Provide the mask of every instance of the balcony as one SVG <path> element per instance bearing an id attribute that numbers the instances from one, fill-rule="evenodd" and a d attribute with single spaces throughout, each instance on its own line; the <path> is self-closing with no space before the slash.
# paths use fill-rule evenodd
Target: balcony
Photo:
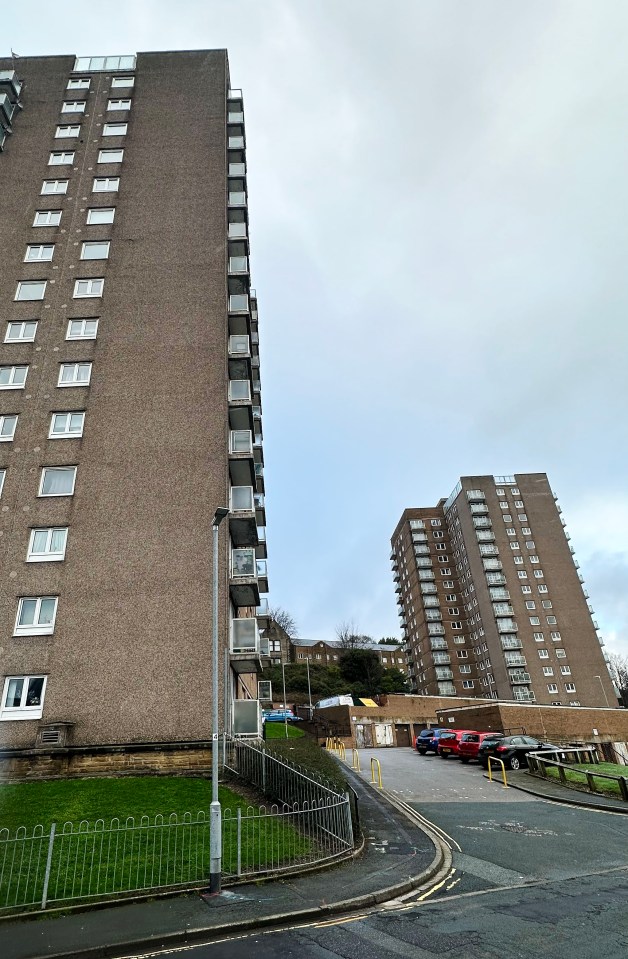
<path id="1" fill-rule="evenodd" d="M 469 502 L 485 502 L 485 494 L 482 490 L 474 489 L 466 490 L 466 495 Z M 474 507 L 472 505 L 471 509 L 472 513 L 474 511 Z"/>
<path id="2" fill-rule="evenodd" d="M 18 78 L 15 70 L 0 70 L 0 92 L 8 95 L 10 99 L 16 102 L 19 98 L 22 88 L 22 83 Z"/>
<path id="3" fill-rule="evenodd" d="M 432 638 L 430 641 L 430 647 L 432 651 L 443 650 L 447 650 L 448 646 L 446 641 L 442 639 Z"/>
<path id="4" fill-rule="evenodd" d="M 451 658 L 449 654 L 445 652 L 435 652 L 432 657 L 434 665 L 449 665 L 451 662 Z"/>
<path id="5" fill-rule="evenodd" d="M 495 536 L 492 530 L 476 530 L 476 538 L 479 543 L 495 542 Z M 487 554 L 482 553 L 483 556 Z"/>
<path id="6" fill-rule="evenodd" d="M 414 552 L 415 556 L 425 555 L 429 555 L 430 551 L 429 547 L 426 543 L 426 545 L 414 545 Z"/>
<path id="7" fill-rule="evenodd" d="M 499 633 L 509 633 L 517 631 L 518 627 L 515 621 L 503 618 L 505 619 L 498 619 L 497 624 L 497 629 Z"/>
<path id="8" fill-rule="evenodd" d="M 243 135 L 228 136 L 228 150 L 245 150 L 245 141 Z"/>
<path id="9" fill-rule="evenodd" d="M 246 191 L 231 191 L 228 195 L 228 207 L 245 207 L 247 203 Z"/>
<path id="10" fill-rule="evenodd" d="M 416 558 L 416 564 L 415 562 L 416 567 L 422 569 L 427 568 L 431 568 L 433 564 L 431 558 Z"/>
<path id="11" fill-rule="evenodd" d="M 503 616 L 511 617 L 514 613 L 514 609 L 510 604 L 506 603 L 493 603 L 493 612 L 496 617 L 505 617 Z"/>
<path id="12" fill-rule="evenodd" d="M 486 572 L 491 571 L 501 571 L 503 568 L 502 562 L 498 559 L 484 559 L 483 562 L 483 567 Z"/>
<path id="13" fill-rule="evenodd" d="M 229 381 L 229 402 L 236 403 L 241 403 L 245 402 L 250 404 L 252 399 L 251 388 L 251 382 L 247 379 L 235 379 Z"/>
<path id="14" fill-rule="evenodd" d="M 17 108 L 15 104 L 10 99 L 6 93 L 0 92 L 0 123 L 4 126 L 6 130 L 10 132 L 11 128 L 11 122 L 14 114 Z"/>
<path id="15" fill-rule="evenodd" d="M 440 623 L 428 623 L 428 635 L 432 636 L 445 635 L 445 627 Z"/>
<path id="16" fill-rule="evenodd" d="M 228 225 L 228 238 L 231 240 L 247 239 L 247 224 L 245 219 L 240 220 L 230 219 Z"/>
<path id="17" fill-rule="evenodd" d="M 438 682 L 438 695 L 443 696 L 456 696 L 456 689 L 453 683 L 443 682 Z"/>
<path id="18" fill-rule="evenodd" d="M 479 517 L 473 516 L 473 525 L 475 529 L 488 529 L 492 528 L 492 522 L 488 516 L 484 517 Z"/>
<path id="19" fill-rule="evenodd" d="M 249 269 L 248 264 L 248 257 L 244 254 L 239 256 L 230 256 L 228 263 L 228 272 L 233 275 L 248 274 Z"/>
<path id="20" fill-rule="evenodd" d="M 480 545 L 479 547 L 480 555 L 483 557 L 487 557 L 498 556 L 499 552 L 497 547 L 493 545 Z"/>
<path id="21" fill-rule="evenodd" d="M 436 667 L 436 677 L 437 681 L 453 680 L 453 673 L 451 669 L 446 667 Z"/>
<path id="22" fill-rule="evenodd" d="M 430 607 L 435 608 L 439 608 L 440 604 L 439 598 L 435 595 L 431 596 L 428 595 L 423 598 L 423 606 L 426 608 Z"/>
<path id="23" fill-rule="evenodd" d="M 437 588 L 434 583 L 421 583 L 421 592 L 423 595 L 432 594 L 437 594 Z"/>
<path id="24" fill-rule="evenodd" d="M 501 639 L 502 650 L 513 650 L 522 649 L 522 643 L 520 639 L 516 636 L 502 636 Z"/>
<path id="25" fill-rule="evenodd" d="M 248 294 L 237 293 L 229 295 L 229 303 L 228 305 L 230 313 L 249 313 L 249 298 Z"/>
<path id="26" fill-rule="evenodd" d="M 261 669 L 261 661 L 262 649 L 258 627 L 257 618 L 252 617 L 248 618 L 239 618 L 231 621 L 230 640 L 230 664 L 236 673 L 254 673 Z"/>
<path id="27" fill-rule="evenodd" d="M 435 580 L 435 575 L 432 569 L 420 569 L 418 572 L 418 576 L 421 581 L 431 581 Z"/>
<path id="28" fill-rule="evenodd" d="M 505 600 L 510 600 L 510 594 L 508 589 L 502 588 L 490 588 L 490 597 L 492 601 Z"/>
<path id="29" fill-rule="evenodd" d="M 228 351 L 229 357 L 242 358 L 248 358 L 251 356 L 250 343 L 250 339 L 248 335 L 244 334 L 229 335 L 228 346 Z"/>
<path id="30" fill-rule="evenodd" d="M 525 684 L 529 684 L 531 681 L 531 677 L 529 673 L 524 671 L 511 670 L 509 673 L 509 680 L 512 685 L 521 683 Z"/>
<path id="31" fill-rule="evenodd" d="M 267 625 L 267 621 L 270 617 L 270 608 L 267 598 L 262 598 L 259 605 L 256 607 L 255 614 L 258 621 L 258 625 Z"/>
<path id="32" fill-rule="evenodd" d="M 240 111 L 233 111 L 229 110 L 227 117 L 227 122 L 230 124 L 235 123 L 240 124 L 244 123 L 244 113 Z"/>
<path id="33" fill-rule="evenodd" d="M 242 177 L 246 176 L 246 166 L 245 162 L 231 161 L 228 164 L 228 177 Z M 238 154 L 232 154 L 235 156 Z"/>
<path id="34" fill-rule="evenodd" d="M 231 552 L 230 589 L 231 599 L 236 607 L 257 607 L 260 602 L 260 591 L 261 585 L 259 581 L 255 552 L 255 548 L 251 547 L 234 548 Z M 266 583 L 266 589 L 262 588 L 262 592 L 268 592 Z"/>
<path id="35" fill-rule="evenodd" d="M 257 525 L 265 527 L 266 525 L 265 502 L 265 496 L 261 493 L 254 493 L 254 499 L 256 518 Z"/>
<path id="36" fill-rule="evenodd" d="M 490 572 L 486 574 L 487 585 L 492 586 L 498 586 L 505 585 L 507 581 L 504 575 L 500 573 L 490 573 Z"/>
<path id="37" fill-rule="evenodd" d="M 522 654 L 514 653 L 510 653 L 506 652 L 504 657 L 505 661 L 507 667 L 522 667 L 527 665 L 526 658 Z"/>
<path id="38" fill-rule="evenodd" d="M 536 697 L 534 693 L 528 689 L 520 688 L 515 688 L 513 691 L 513 700 L 521 702 L 534 702 Z"/>

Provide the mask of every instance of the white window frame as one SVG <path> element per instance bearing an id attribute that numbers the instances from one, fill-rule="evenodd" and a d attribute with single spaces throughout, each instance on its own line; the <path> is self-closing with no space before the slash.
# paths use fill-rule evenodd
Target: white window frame
<path id="1" fill-rule="evenodd" d="M 561 658 L 562 659 L 566 658 L 566 650 L 560 647 L 555 649 L 555 654 L 557 658 Z"/>
<path id="2" fill-rule="evenodd" d="M 97 339 L 98 325 L 99 321 L 98 318 L 69 318 L 66 334 L 66 341 L 93 340 Z M 85 324 L 90 323 L 95 324 L 94 332 L 89 334 L 85 333 Z M 72 332 L 72 324 L 82 324 L 82 332 L 78 334 Z"/>
<path id="3" fill-rule="evenodd" d="M 53 259 L 55 247 L 55 243 L 43 243 L 41 244 L 28 244 L 25 252 L 24 262 L 28 263 L 51 262 Z M 39 251 L 41 254 L 50 252 L 49 256 L 40 255 L 38 256 L 33 256 L 29 255 L 34 251 Z"/>
<path id="4" fill-rule="evenodd" d="M 575 693 L 576 691 L 576 685 L 573 683 L 565 683 L 565 691 L 569 693 Z"/>
<path id="5" fill-rule="evenodd" d="M 113 223 L 115 218 L 115 207 L 98 207 L 94 208 L 89 208 L 87 212 L 87 217 L 86 221 L 87 225 L 100 225 Z M 105 220 L 97 219 L 97 214 L 110 213 L 111 215 L 111 219 Z"/>
<path id="6" fill-rule="evenodd" d="M 95 193 L 118 192 L 119 188 L 120 178 L 118 175 L 113 177 L 96 177 L 93 179 L 92 192 Z M 106 184 L 103 186 L 96 186 L 101 184 Z"/>
<path id="7" fill-rule="evenodd" d="M 540 659 L 549 659 L 549 651 L 545 649 L 540 649 L 539 648 L 538 653 Z"/>
<path id="8" fill-rule="evenodd" d="M 86 104 L 86 100 L 67 100 L 62 102 L 61 112 L 62 114 L 75 113 L 83 114 L 85 112 Z"/>
<path id="9" fill-rule="evenodd" d="M 44 179 L 42 185 L 40 195 L 66 195 L 69 181 L 66 179 Z M 54 190 L 50 188 L 54 186 Z"/>
<path id="10" fill-rule="evenodd" d="M 110 240 L 95 240 L 93 241 L 85 241 L 82 243 L 80 259 L 85 261 L 100 260 L 105 260 L 109 258 Z M 106 252 L 104 256 L 92 257 L 85 256 L 86 248 L 97 246 L 97 245 L 106 246 Z"/>
<path id="11" fill-rule="evenodd" d="M 51 418 L 48 436 L 50 440 L 72 439 L 81 438 L 83 434 L 85 418 L 85 411 L 60 411 L 51 413 Z M 58 431 L 54 431 L 54 426 L 56 421 L 56 417 L 61 417 L 68 416 L 67 424 L 71 426 L 71 417 L 80 415 L 81 419 L 80 431 L 74 431 L 67 429 L 62 432 Z"/>
<path id="12" fill-rule="evenodd" d="M 23 342 L 34 342 L 37 331 L 38 321 L 34 320 L 29 320 L 25 321 L 9 321 L 7 324 L 7 328 L 5 334 L 4 343 L 7 344 Z M 29 324 L 34 326 L 33 336 L 29 337 L 22 335 L 15 337 L 10 337 L 9 335 L 12 327 L 17 327 L 23 333 L 27 325 Z"/>
<path id="13" fill-rule="evenodd" d="M 6 472 L 7 472 L 6 468 L 2 468 L 1 470 L 0 468 L 0 496 L 2 495 L 3 487 L 5 482 L 6 476 Z"/>
<path id="14" fill-rule="evenodd" d="M 57 385 L 59 388 L 76 387 L 82 387 L 89 386 L 91 380 L 92 368 L 92 361 L 78 361 L 76 362 L 65 362 L 60 364 L 59 368 L 58 381 Z M 73 369 L 73 380 L 62 379 L 65 369 Z M 87 367 L 87 379 L 83 380 L 78 380 L 78 374 L 81 369 Z"/>
<path id="15" fill-rule="evenodd" d="M 126 111 L 130 110 L 132 101 L 131 98 L 109 98 L 107 105 L 107 111 Z"/>
<path id="16" fill-rule="evenodd" d="M 49 595 L 19 597 L 13 636 L 53 635 L 55 624 L 58 606 L 58 596 Z M 36 600 L 35 625 L 19 625 L 20 615 L 25 601 Z M 40 625 L 37 621 L 41 613 L 41 608 L 43 600 L 54 600 L 54 610 L 51 623 Z"/>
<path id="17" fill-rule="evenodd" d="M 560 674 L 566 676 L 571 675 L 571 668 L 569 665 L 565 664 L 560 666 Z"/>
<path id="18" fill-rule="evenodd" d="M 70 165 L 74 163 L 75 155 L 75 151 L 54 151 L 50 153 L 49 158 L 48 165 L 53 166 L 66 165 Z"/>
<path id="19" fill-rule="evenodd" d="M 26 364 L 18 364 L 12 365 L 8 364 L 0 366 L 0 371 L 4 369 L 10 369 L 12 372 L 9 377 L 9 382 L 5 384 L 0 383 L 0 390 L 5 390 L 24 389 L 29 371 L 29 366 Z M 26 371 L 24 375 L 24 380 L 20 383 L 15 383 L 15 375 L 17 370 L 21 370 L 23 369 Z"/>
<path id="20" fill-rule="evenodd" d="M 111 84 L 111 89 L 122 88 L 131 88 L 134 86 L 135 78 L 134 76 L 124 76 L 122 77 L 112 77 Z"/>
<path id="21" fill-rule="evenodd" d="M 104 289 L 104 277 L 97 278 L 83 278 L 75 280 L 73 298 L 98 298 L 102 297 Z M 81 292 L 84 287 L 86 292 Z M 100 284 L 99 288 L 96 284 Z"/>
<path id="22" fill-rule="evenodd" d="M 112 136 L 123 136 L 127 134 L 128 126 L 127 122 L 111 122 L 103 124 L 102 135 L 103 137 Z M 115 128 L 125 128 L 123 129 L 113 129 Z"/>
<path id="23" fill-rule="evenodd" d="M 91 82 L 91 78 L 70 78 L 66 87 L 66 89 L 89 89 Z"/>
<path id="24" fill-rule="evenodd" d="M 559 693 L 558 692 L 558 688 L 557 684 L 553 683 L 548 683 L 550 684 L 547 684 L 548 693 L 553 694 Z"/>
<path id="25" fill-rule="evenodd" d="M 15 302 L 39 302 L 44 299 L 47 287 L 47 280 L 38 279 L 34 280 L 19 281 L 17 285 L 15 296 Z M 42 284 L 43 286 L 42 295 L 38 297 L 23 297 L 20 295 L 23 288 L 27 288 L 35 284 Z"/>
<path id="26" fill-rule="evenodd" d="M 124 148 L 116 148 L 106 149 L 107 148 L 99 150 L 97 162 L 99 163 L 121 163 L 123 160 L 124 152 Z M 111 159 L 105 156 L 107 154 L 115 153 L 113 152 L 122 154 L 119 159 Z"/>
<path id="27" fill-rule="evenodd" d="M 12 442 L 14 438 L 19 416 L 19 414 L 0 414 L 0 442 Z M 13 420 L 13 429 L 11 434 L 3 435 L 2 431 L 4 427 L 5 421 L 10 421 Z"/>
<path id="28" fill-rule="evenodd" d="M 552 666 L 544 666 L 542 667 L 543 671 L 543 675 L 547 677 L 553 677 L 554 675 L 554 671 Z"/>
<path id="29" fill-rule="evenodd" d="M 57 526 L 55 527 L 37 527 L 31 529 L 30 534 L 26 561 L 31 563 L 40 562 L 56 562 L 64 560 L 67 546 L 67 542 L 68 526 Z M 46 532 L 46 550 L 43 552 L 34 552 L 33 547 L 36 534 Z M 64 531 L 63 547 L 60 552 L 51 552 L 50 547 L 55 533 Z"/>
<path id="30" fill-rule="evenodd" d="M 0 721 L 31 720 L 41 719 L 43 713 L 43 707 L 47 683 L 47 676 L 42 674 L 32 674 L 28 675 L 21 674 L 6 676 L 0 706 Z M 10 684 L 14 680 L 23 680 L 23 688 L 20 705 L 16 707 L 7 707 L 6 702 Z M 43 680 L 40 703 L 34 706 L 28 706 L 23 704 L 28 694 L 29 685 L 32 680 Z"/>
<path id="31" fill-rule="evenodd" d="M 40 210 L 35 212 L 35 215 L 33 223 L 33 227 L 42 228 L 56 227 L 60 225 L 62 215 L 62 211 L 58 210 Z M 46 216 L 49 222 L 42 223 L 38 221 L 38 217 Z M 51 218 L 55 220 L 57 216 L 59 218 L 54 222 L 50 222 Z"/>
<path id="32" fill-rule="evenodd" d="M 81 128 L 80 124 L 66 124 L 62 125 L 57 125 L 55 132 L 55 139 L 67 139 L 79 137 Z"/>
<path id="33" fill-rule="evenodd" d="M 57 497 L 72 496 L 74 493 L 76 481 L 77 470 L 77 466 L 67 466 L 49 467 L 42 467 L 38 495 L 40 497 L 46 498 L 50 497 L 55 498 Z M 46 493 L 42 492 L 47 471 L 48 472 L 60 471 L 58 470 L 72 471 L 72 486 L 70 492 L 54 493 Z"/>

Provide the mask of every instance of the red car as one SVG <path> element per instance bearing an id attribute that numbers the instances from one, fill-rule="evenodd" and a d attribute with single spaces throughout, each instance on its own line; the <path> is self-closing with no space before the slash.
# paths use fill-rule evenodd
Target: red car
<path id="1" fill-rule="evenodd" d="M 441 733 L 439 740 L 437 751 L 439 756 L 443 759 L 447 759 L 451 756 L 457 758 L 459 755 L 459 749 L 460 741 L 463 735 L 475 732 L 470 730 L 459 730 L 451 729 Z"/>
<path id="2" fill-rule="evenodd" d="M 461 737 L 458 748 L 458 755 L 464 765 L 472 760 L 477 760 L 480 747 L 485 740 L 498 741 L 503 738 L 503 733 L 493 732 L 466 732 Z"/>

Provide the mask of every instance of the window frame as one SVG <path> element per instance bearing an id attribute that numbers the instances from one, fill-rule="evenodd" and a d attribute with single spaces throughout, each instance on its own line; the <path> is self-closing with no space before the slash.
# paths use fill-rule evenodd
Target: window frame
<path id="1" fill-rule="evenodd" d="M 90 278 L 79 278 L 75 279 L 73 294 L 73 299 L 102 298 L 104 291 L 104 277 L 94 277 Z M 89 292 L 84 293 L 80 293 L 79 290 L 82 284 L 89 284 Z M 92 292 L 92 285 L 95 283 L 101 283 L 100 292 Z"/>
<path id="2" fill-rule="evenodd" d="M 0 721 L 31 720 L 36 720 L 41 718 L 43 714 L 43 707 L 47 683 L 47 674 L 27 674 L 7 675 L 5 679 L 0 707 Z M 24 680 L 24 685 L 20 705 L 16 707 L 6 705 L 10 684 L 14 680 Z M 22 702 L 28 697 L 29 685 L 32 680 L 43 680 L 40 701 L 36 706 L 23 705 Z"/>
<path id="3" fill-rule="evenodd" d="M 97 163 L 111 164 L 122 163 L 124 154 L 124 148 L 122 147 L 120 148 L 110 148 L 112 149 L 104 148 L 100 149 L 98 153 Z M 121 159 L 103 159 L 103 154 L 110 153 L 114 152 L 122 154 Z"/>
<path id="4" fill-rule="evenodd" d="M 48 439 L 53 440 L 73 439 L 82 438 L 84 430 L 85 420 L 85 410 L 71 410 L 69 411 L 52 411 L 51 416 L 48 434 Z M 71 424 L 71 417 L 81 415 L 81 423 L 80 432 L 66 430 L 63 432 L 53 431 L 56 416 L 68 416 L 68 424 Z"/>
<path id="5" fill-rule="evenodd" d="M 81 261 L 92 261 L 107 260 L 109 256 L 111 241 L 109 240 L 90 240 L 82 242 L 80 256 Z M 106 246 L 106 253 L 104 256 L 92 257 L 86 257 L 85 254 L 86 247 L 94 247 L 97 246 Z"/>
<path id="6" fill-rule="evenodd" d="M 33 263 L 52 262 L 54 256 L 55 246 L 55 242 L 51 243 L 43 243 L 27 244 L 26 251 L 23 262 L 28 263 Z M 42 251 L 50 250 L 50 257 L 29 257 L 29 252 L 34 249 L 38 249 Z"/>
<path id="7" fill-rule="evenodd" d="M 89 89 L 91 84 L 91 77 L 83 77 L 81 78 L 70 78 L 66 86 L 66 89 Z"/>
<path id="8" fill-rule="evenodd" d="M 94 177 L 92 184 L 92 193 L 115 193 L 119 192 L 120 176 L 106 177 Z M 115 187 L 108 186 L 103 189 L 97 189 L 96 184 L 103 182 L 109 183 L 109 181 L 115 181 Z"/>
<path id="9" fill-rule="evenodd" d="M 54 136 L 55 139 L 72 139 L 80 137 L 81 124 L 59 124 L 56 128 Z"/>
<path id="10" fill-rule="evenodd" d="M 62 103 L 61 114 L 84 114 L 85 112 L 87 100 L 64 100 Z"/>
<path id="11" fill-rule="evenodd" d="M 36 210 L 32 226 L 35 228 L 48 228 L 60 226 L 62 215 L 62 210 Z M 38 217 L 44 215 L 55 217 L 58 215 L 58 221 L 53 223 L 49 222 L 45 223 L 38 223 L 37 221 Z"/>
<path id="12" fill-rule="evenodd" d="M 116 207 L 96 207 L 94 208 L 88 208 L 87 211 L 86 225 L 108 225 L 113 224 L 115 217 Z M 107 213 L 111 213 L 111 220 L 104 220 L 92 219 L 92 214 L 100 214 Z"/>
<path id="13" fill-rule="evenodd" d="M 67 539 L 69 528 L 66 524 L 66 526 L 32 527 L 30 531 L 26 562 L 32 563 L 43 562 L 59 562 L 64 560 L 67 547 Z M 33 549 L 34 540 L 37 533 L 47 532 L 47 545 L 52 542 L 55 532 L 63 531 L 65 533 L 62 551 L 54 553 L 50 551 L 35 553 Z"/>
<path id="14" fill-rule="evenodd" d="M 48 166 L 72 165 L 75 162 L 75 151 L 51 151 L 49 155 Z M 55 157 L 64 157 L 64 159 L 55 162 Z M 65 159 L 67 156 L 70 159 Z"/>
<path id="15" fill-rule="evenodd" d="M 36 596 L 22 596 L 18 598 L 18 603 L 13 634 L 14 637 L 21 636 L 34 636 L 53 635 L 54 631 L 58 606 L 58 595 L 41 594 Z M 19 622 L 24 601 L 36 600 L 36 611 L 35 620 L 37 620 L 41 613 L 41 605 L 44 600 L 54 600 L 54 610 L 51 623 L 40 625 L 28 625 L 20 626 Z"/>
<path id="16" fill-rule="evenodd" d="M 72 466 L 64 466 L 42 466 L 38 492 L 38 497 L 45 498 L 56 498 L 74 495 L 78 467 L 76 465 Z M 72 484 L 70 492 L 52 493 L 43 493 L 45 477 L 47 472 L 57 472 L 61 470 L 68 472 L 72 471 Z"/>
<path id="17" fill-rule="evenodd" d="M 74 318 L 68 318 L 65 340 L 71 342 L 88 340 L 86 341 L 93 341 L 97 339 L 99 321 L 98 317 L 78 317 Z M 95 323 L 94 335 L 71 335 L 71 324 L 79 323 L 83 324 L 90 323 Z"/>
<path id="18" fill-rule="evenodd" d="M 61 178 L 55 179 L 44 179 L 42 182 L 42 186 L 40 192 L 40 196 L 56 196 L 67 195 L 69 180 Z M 46 189 L 47 186 L 53 185 L 58 186 L 63 185 L 65 189 Z"/>
<path id="19" fill-rule="evenodd" d="M 29 364 L 2 364 L 0 367 L 0 372 L 4 369 L 10 369 L 14 371 L 9 383 L 5 384 L 0 383 L 0 390 L 9 390 L 24 389 L 26 384 L 29 370 Z M 26 369 L 23 382 L 18 384 L 14 383 L 15 375 L 15 371 L 19 369 Z"/>
<path id="20" fill-rule="evenodd" d="M 38 320 L 29 320 L 21 321 L 8 321 L 5 333 L 4 343 L 6 344 L 30 342 L 34 342 L 36 337 L 38 324 Z M 19 327 L 23 330 L 27 324 L 33 324 L 35 328 L 32 337 L 26 337 L 10 338 L 9 333 L 12 327 Z"/>
<path id="21" fill-rule="evenodd" d="M 130 111 L 132 102 L 132 97 L 109 97 L 107 103 L 106 111 L 119 112 Z M 117 106 L 111 104 L 119 104 L 121 103 L 127 104 L 123 106 Z"/>
<path id="22" fill-rule="evenodd" d="M 57 388 L 80 387 L 85 387 L 90 385 L 93 366 L 92 361 L 64 361 L 59 364 L 59 370 Z M 81 367 L 88 367 L 88 373 L 87 380 L 79 380 L 75 377 L 70 381 L 66 379 L 62 381 L 63 371 L 67 368 L 74 368 L 74 373 L 77 374 Z"/>
<path id="23" fill-rule="evenodd" d="M 48 280 L 44 279 L 34 279 L 30 280 L 22 280 L 18 282 L 14 299 L 14 302 L 40 302 L 44 300 L 47 288 Z M 23 287 L 33 286 L 36 284 L 43 284 L 42 296 L 38 297 L 27 298 L 19 296 Z"/>
<path id="24" fill-rule="evenodd" d="M 135 76 L 125 76 L 121 77 L 112 77 L 111 80 L 110 89 L 122 89 L 126 88 L 130 89 L 134 87 L 135 80 Z"/>
<path id="25" fill-rule="evenodd" d="M 128 121 L 123 121 L 121 122 L 104 122 L 102 129 L 102 137 L 108 137 L 123 136 L 127 135 L 128 129 Z M 113 127 L 124 127 L 124 130 L 116 131 L 112 130 Z"/>
<path id="26" fill-rule="evenodd" d="M 13 442 L 15 435 L 19 417 L 19 413 L 9 414 L 0 414 L 0 443 Z M 6 420 L 14 420 L 12 433 L 9 435 L 3 435 L 2 432 Z"/>

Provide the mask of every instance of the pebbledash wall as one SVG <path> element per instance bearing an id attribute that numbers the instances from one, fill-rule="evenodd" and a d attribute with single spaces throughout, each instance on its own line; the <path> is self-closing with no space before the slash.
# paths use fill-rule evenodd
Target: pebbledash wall
<path id="1" fill-rule="evenodd" d="M 226 50 L 146 53 L 124 58 L 26 57 L 15 62 L 22 91 L 0 158 L 0 387 L 7 368 L 28 368 L 22 388 L 0 389 L 0 416 L 18 416 L 13 437 L 0 441 L 0 692 L 0 742 L 9 764 L 17 761 L 11 749 L 45 749 L 44 726 L 61 746 L 205 741 L 210 733 L 212 517 L 216 507 L 233 504 L 233 486 L 239 488 L 238 510 L 220 528 L 219 608 L 221 716 L 230 726 L 232 700 L 256 698 L 256 677 L 262 651 L 256 612 L 266 585 L 257 302 L 250 288 L 245 143 L 241 92 L 231 91 Z M 26 558 L 34 530 L 67 530 L 63 555 Z M 44 467 L 77 467 L 71 495 L 40 495 Z M 48 438 L 56 412 L 85 414 L 82 430 L 62 438 Z M 82 364 L 90 373 L 70 386 L 59 386 L 61 364 Z M 54 599 L 56 603 L 27 610 L 26 628 L 18 628 L 24 598 Z M 43 296 L 21 300 L 20 283 L 45 280 Z M 103 258 L 84 260 L 86 240 L 110 244 Z M 250 627 L 244 660 L 234 638 L 243 618 Z M 69 320 L 93 322 L 87 335 L 70 336 Z M 7 83 L 15 64 L 0 59 L 0 83 Z M 112 210 L 111 222 L 91 223 L 92 211 Z M 87 297 L 78 280 L 104 281 Z M 121 162 L 110 162 L 101 151 L 123 150 Z M 35 225 L 48 210 L 55 225 Z"/>

